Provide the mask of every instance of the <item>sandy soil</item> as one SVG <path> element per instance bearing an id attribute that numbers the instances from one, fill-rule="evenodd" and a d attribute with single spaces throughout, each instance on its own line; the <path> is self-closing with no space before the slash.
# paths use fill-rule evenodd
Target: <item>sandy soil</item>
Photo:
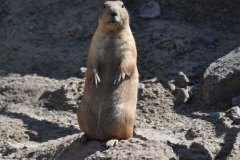
<path id="1" fill-rule="evenodd" d="M 239 125 L 231 125 L 232 121 L 224 115 L 226 110 L 218 106 L 209 106 L 204 103 L 202 94 L 203 80 L 203 75 L 206 69 L 210 64 L 239 46 L 240 33 L 236 28 L 239 24 L 239 20 L 229 19 L 237 23 L 229 23 L 225 21 L 232 13 L 233 7 L 223 13 L 227 15 L 220 21 L 221 13 L 216 8 L 216 15 L 204 20 L 204 10 L 200 10 L 197 16 L 187 14 L 185 9 L 164 1 L 161 16 L 153 19 L 143 19 L 138 16 L 138 9 L 145 1 L 134 2 L 129 0 L 126 5 L 131 15 L 131 26 L 136 40 L 138 51 L 138 65 L 140 76 L 140 82 L 145 85 L 145 89 L 139 92 L 134 137 L 128 140 L 122 140 L 118 146 L 106 149 L 104 142 L 91 141 L 86 144 L 79 144 L 80 131 L 77 123 L 76 108 L 81 99 L 85 79 L 80 76 L 79 69 L 86 65 L 88 47 L 92 36 L 97 26 L 97 15 L 103 1 L 96 1 L 74 0 L 70 1 L 60 0 L 27 0 L 23 1 L 3 0 L 0 7 L 0 155 L 0 159 L 120 159 L 193 159 L 197 160 L 214 159 L 239 159 L 240 151 Z M 192 83 L 186 88 L 179 88 L 174 82 L 179 71 L 185 73 L 190 79 Z M 193 124 L 200 124 L 203 128 L 199 137 L 192 138 L 189 130 Z M 214 43 L 207 43 L 200 32 L 209 29 L 214 33 Z M 217 118 L 202 117 L 202 113 L 217 112 L 221 115 Z M 188 1 L 182 1 L 186 7 Z"/>

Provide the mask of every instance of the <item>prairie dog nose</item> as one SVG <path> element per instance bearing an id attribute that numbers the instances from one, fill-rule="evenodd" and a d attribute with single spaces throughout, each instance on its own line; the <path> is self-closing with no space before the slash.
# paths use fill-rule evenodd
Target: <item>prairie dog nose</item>
<path id="1" fill-rule="evenodd" d="M 117 13 L 113 11 L 109 14 L 112 14 L 110 15 L 114 17 L 117 16 Z"/>

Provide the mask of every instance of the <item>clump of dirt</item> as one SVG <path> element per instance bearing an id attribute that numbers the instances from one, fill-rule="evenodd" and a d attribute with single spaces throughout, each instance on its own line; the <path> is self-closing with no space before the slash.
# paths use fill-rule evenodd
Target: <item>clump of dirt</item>
<path id="1" fill-rule="evenodd" d="M 95 1 L 74 0 L 70 1 L 59 0 L 39 1 L 35 0 L 17 1 L 6 0 L 1 3 L 0 12 L 0 106 L 0 159 L 20 159 L 24 158 L 37 159 L 184 159 L 238 159 L 239 155 L 240 138 L 238 134 L 240 129 L 238 125 L 233 122 L 218 105 L 212 106 L 205 104 L 203 97 L 203 76 L 209 65 L 239 46 L 239 21 L 238 2 L 228 1 L 208 1 L 194 2 L 189 0 L 179 1 L 173 1 L 157 0 L 161 8 L 161 15 L 155 18 L 145 19 L 139 17 L 138 8 L 148 1 L 127 1 L 125 5 L 129 11 L 131 18 L 131 27 L 136 41 L 138 52 L 138 67 L 140 75 L 140 81 L 144 86 L 139 93 L 137 107 L 137 114 L 134 131 L 135 137 L 128 140 L 122 140 L 118 146 L 111 148 L 105 148 L 105 142 L 91 141 L 86 144 L 79 144 L 79 136 L 82 134 L 77 123 L 76 109 L 81 99 L 85 79 L 79 75 L 80 69 L 86 65 L 88 48 L 93 34 L 98 24 L 97 19 L 98 12 L 102 6 L 103 0 Z M 201 136 L 191 137 L 190 128 L 198 123 L 203 129 Z M 178 75 L 180 71 L 188 77 L 188 81 L 182 87 L 178 82 Z M 211 117 L 212 113 L 219 116 Z M 204 34 L 207 30 L 208 35 Z"/>

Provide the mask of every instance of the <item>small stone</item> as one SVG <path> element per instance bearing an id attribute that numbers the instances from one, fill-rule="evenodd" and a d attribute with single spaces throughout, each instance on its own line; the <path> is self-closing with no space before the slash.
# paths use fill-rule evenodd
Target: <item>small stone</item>
<path id="1" fill-rule="evenodd" d="M 240 106 L 240 95 L 238 96 L 237 96 L 233 98 L 232 99 L 232 105 L 235 106 Z"/>
<path id="2" fill-rule="evenodd" d="M 210 118 L 217 120 L 220 116 L 220 113 L 218 112 L 209 112 L 211 113 L 206 113 L 201 116 L 205 119 Z"/>
<path id="3" fill-rule="evenodd" d="M 176 89 L 176 87 L 171 81 L 167 83 L 169 87 L 169 88 L 171 91 L 175 91 Z"/>
<path id="4" fill-rule="evenodd" d="M 185 88 L 187 87 L 189 82 L 190 82 L 188 78 L 183 72 L 179 72 L 177 80 L 177 84 L 180 86 L 178 87 Z"/>
<path id="5" fill-rule="evenodd" d="M 200 132 L 204 129 L 203 128 L 200 124 L 195 123 L 197 124 L 193 124 L 191 130 L 190 128 L 190 132 L 189 132 L 192 137 L 199 137 L 203 135 L 204 134 Z"/>
<path id="6" fill-rule="evenodd" d="M 138 88 L 138 92 L 140 93 L 144 93 L 145 91 L 145 85 L 143 83 L 139 83 Z"/>
<path id="7" fill-rule="evenodd" d="M 158 3 L 154 1 L 149 1 L 151 2 L 146 3 L 142 6 L 140 7 L 139 12 L 139 16 L 142 18 L 154 18 L 160 16 L 161 12 L 161 11 L 160 7 Z"/>
<path id="8" fill-rule="evenodd" d="M 80 73 L 79 73 L 81 78 L 84 78 L 86 73 L 87 69 L 86 67 L 81 67 L 80 69 Z"/>
<path id="9" fill-rule="evenodd" d="M 233 120 L 234 122 L 235 119 L 240 118 L 240 108 L 238 106 L 234 106 L 236 107 L 233 107 L 226 111 L 226 116 Z"/>
<path id="10" fill-rule="evenodd" d="M 204 41 L 205 42 L 209 44 L 213 44 L 215 42 L 215 38 L 214 34 L 211 30 L 207 29 L 205 31 L 204 29 L 201 33 L 202 37 Z"/>

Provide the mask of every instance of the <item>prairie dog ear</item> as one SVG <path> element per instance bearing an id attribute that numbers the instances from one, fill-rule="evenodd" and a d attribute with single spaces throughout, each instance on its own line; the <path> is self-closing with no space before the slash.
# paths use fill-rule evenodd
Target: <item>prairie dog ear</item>
<path id="1" fill-rule="evenodd" d="M 114 1 L 116 2 L 120 5 L 118 6 L 121 6 L 121 8 L 125 8 L 124 3 L 121 1 Z"/>
<path id="2" fill-rule="evenodd" d="M 122 8 L 125 8 L 124 3 L 121 1 L 118 2 L 122 2 L 120 4 Z"/>

